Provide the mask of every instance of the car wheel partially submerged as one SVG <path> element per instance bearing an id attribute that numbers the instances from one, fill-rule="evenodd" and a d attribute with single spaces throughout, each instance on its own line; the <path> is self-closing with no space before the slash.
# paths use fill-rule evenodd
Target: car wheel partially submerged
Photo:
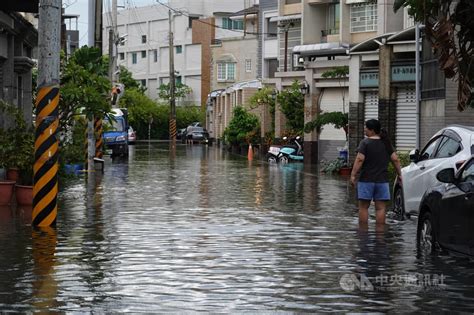
<path id="1" fill-rule="evenodd" d="M 438 242 L 437 244 L 436 237 L 434 231 L 434 227 L 432 218 L 431 213 L 427 211 L 428 212 L 424 212 L 420 219 L 418 226 L 417 237 L 417 247 L 419 254 L 424 255 L 422 256 L 433 254 L 437 252 L 439 247 Z"/>
<path id="2" fill-rule="evenodd" d="M 393 210 L 396 215 L 402 220 L 404 219 L 405 215 L 404 204 L 403 195 L 401 187 L 398 187 L 395 191 L 394 195 Z"/>

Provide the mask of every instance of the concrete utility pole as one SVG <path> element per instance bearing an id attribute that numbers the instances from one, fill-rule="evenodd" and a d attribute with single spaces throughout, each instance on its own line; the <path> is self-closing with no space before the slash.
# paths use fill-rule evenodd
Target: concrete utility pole
<path id="1" fill-rule="evenodd" d="M 174 57 L 174 36 L 172 28 L 173 20 L 173 15 L 171 10 L 169 10 L 169 51 L 170 81 L 169 85 L 170 91 L 170 117 L 169 130 L 171 145 L 174 149 L 176 146 L 176 115 L 175 92 L 175 80 Z"/>
<path id="2" fill-rule="evenodd" d="M 85 168 L 86 170 L 91 171 L 94 169 L 95 145 L 94 124 L 94 118 L 87 120 L 87 158 Z M 88 47 L 94 47 L 96 43 L 96 32 L 97 22 L 96 20 L 101 18 L 101 16 L 98 16 L 97 8 L 96 4 L 96 0 L 89 0 L 89 14 L 88 27 L 89 25 L 88 34 Z M 97 0 L 98 1 L 102 0 Z"/>
<path id="3" fill-rule="evenodd" d="M 104 164 L 102 159 L 103 157 L 103 124 L 102 117 L 94 117 L 94 126 L 95 146 L 94 155 L 98 160 L 101 170 L 103 171 Z M 102 17 L 103 13 L 102 6 L 102 0 L 96 0 L 95 7 L 95 21 L 94 42 L 94 46 L 99 49 L 101 56 L 102 54 L 103 41 L 102 28 Z M 95 167 L 95 161 L 94 163 L 94 169 Z"/>
<path id="4" fill-rule="evenodd" d="M 111 27 L 109 31 L 109 56 L 110 78 L 112 85 L 118 82 L 116 73 L 117 67 L 117 50 L 116 52 L 117 46 L 118 35 L 117 16 L 118 12 L 117 11 L 117 0 L 112 0 L 112 19 L 111 23 L 112 23 Z"/>
<path id="5" fill-rule="evenodd" d="M 61 25 L 61 0 L 39 0 L 39 39 L 38 78 L 38 93 L 36 101 L 36 124 L 33 202 L 32 225 L 43 227 L 55 225 L 57 214 L 58 178 L 58 150 L 59 142 L 56 135 L 59 124 L 58 106 L 59 100 Z"/>

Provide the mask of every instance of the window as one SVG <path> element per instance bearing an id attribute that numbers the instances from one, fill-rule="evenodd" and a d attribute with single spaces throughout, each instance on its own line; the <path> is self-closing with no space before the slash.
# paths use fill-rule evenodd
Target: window
<path id="1" fill-rule="evenodd" d="M 176 50 L 176 54 L 181 54 L 182 52 L 182 45 L 178 45 L 180 46 L 175 46 Z"/>
<path id="2" fill-rule="evenodd" d="M 455 140 L 446 136 L 441 139 L 438 149 L 437 148 L 436 158 L 447 158 L 451 157 L 455 155 L 462 150 L 461 145 Z"/>
<path id="3" fill-rule="evenodd" d="M 120 60 L 124 60 L 125 58 L 125 53 L 120 53 L 119 56 L 120 56 Z"/>
<path id="4" fill-rule="evenodd" d="M 142 51 L 141 52 L 141 56 L 142 58 L 146 58 L 146 51 L 144 50 Z"/>
<path id="5" fill-rule="evenodd" d="M 246 72 L 251 72 L 252 70 L 252 64 L 251 59 L 246 59 L 245 62 L 245 68 Z"/>
<path id="6" fill-rule="evenodd" d="M 243 20 L 234 20 L 233 23 L 233 29 L 236 30 L 243 30 L 244 28 Z"/>
<path id="7" fill-rule="evenodd" d="M 278 59 L 269 59 L 267 60 L 266 61 L 267 69 L 266 73 L 268 78 L 275 78 L 275 73 L 277 72 L 279 64 L 278 61 Z"/>
<path id="8" fill-rule="evenodd" d="M 137 53 L 132 53 L 132 64 L 137 64 Z"/>
<path id="9" fill-rule="evenodd" d="M 146 79 L 142 79 L 140 82 L 141 86 L 146 87 Z"/>
<path id="10" fill-rule="evenodd" d="M 350 27 L 352 33 L 361 32 L 377 31 L 377 4 L 362 3 L 360 4 L 352 4 L 350 12 Z"/>
<path id="11" fill-rule="evenodd" d="M 434 157 L 435 148 L 436 148 L 440 140 L 440 137 L 433 139 L 432 141 L 428 143 L 426 147 L 425 147 L 420 155 L 420 161 L 431 159 Z"/>
<path id="12" fill-rule="evenodd" d="M 218 63 L 217 66 L 217 80 L 220 81 L 231 81 L 235 80 L 235 70 L 236 64 L 234 63 Z"/>
<path id="13" fill-rule="evenodd" d="M 226 18 L 226 17 L 222 19 L 222 28 L 225 29 L 232 29 L 232 20 L 230 18 Z"/>
<path id="14" fill-rule="evenodd" d="M 155 63 L 158 62 L 158 50 L 154 50 L 154 61 Z"/>
<path id="15" fill-rule="evenodd" d="M 222 19 L 222 27 L 223 29 L 234 30 L 243 30 L 244 28 L 243 20 L 232 20 L 229 18 L 226 17 Z"/>
<path id="16" fill-rule="evenodd" d="M 175 79 L 175 83 L 178 84 L 182 84 L 182 77 L 180 76 L 176 76 Z"/>
<path id="17" fill-rule="evenodd" d="M 145 44 L 147 41 L 147 36 L 146 35 L 142 35 L 142 39 L 141 40 L 142 44 Z"/>
<path id="18" fill-rule="evenodd" d="M 189 25 L 188 23 L 188 28 L 192 28 L 192 24 L 194 20 L 199 20 L 199 17 L 189 16 L 188 21 Z"/>
<path id="19" fill-rule="evenodd" d="M 340 24 L 340 6 L 339 2 L 334 4 L 330 4 L 328 7 L 327 24 L 327 34 L 339 34 Z"/>
<path id="20" fill-rule="evenodd" d="M 266 33 L 267 38 L 270 38 L 277 37 L 278 32 L 278 28 L 276 20 L 275 22 L 270 22 L 270 18 L 267 18 L 266 21 L 267 25 L 266 30 L 267 35 Z"/>

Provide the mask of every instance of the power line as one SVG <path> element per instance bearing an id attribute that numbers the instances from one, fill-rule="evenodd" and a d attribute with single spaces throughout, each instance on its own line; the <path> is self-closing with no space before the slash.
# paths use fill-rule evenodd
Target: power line
<path id="1" fill-rule="evenodd" d="M 246 34 L 255 35 L 266 35 L 275 36 L 279 35 L 277 33 L 259 32 L 250 32 L 242 30 L 228 29 L 218 25 L 212 23 L 206 22 L 200 19 L 197 19 L 196 21 L 206 25 L 208 25 L 212 27 L 234 32 Z M 182 11 L 173 8 L 157 0 L 158 4 L 159 4 L 171 10 L 176 13 L 181 14 L 189 18 L 191 17 L 190 15 L 185 13 Z"/>

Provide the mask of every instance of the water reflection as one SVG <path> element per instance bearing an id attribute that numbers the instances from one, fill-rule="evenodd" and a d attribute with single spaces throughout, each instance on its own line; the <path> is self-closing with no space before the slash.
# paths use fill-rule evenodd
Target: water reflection
<path id="1" fill-rule="evenodd" d="M 383 230 L 377 230 L 372 215 L 368 226 L 359 226 L 354 192 L 347 181 L 336 176 L 322 175 L 302 164 L 272 165 L 256 160 L 251 161 L 214 148 L 197 145 L 177 145 L 176 154 L 170 157 L 168 145 L 147 145 L 132 147 L 128 159 L 107 160 L 105 174 L 90 175 L 88 183 L 82 178 L 70 183 L 61 192 L 56 233 L 34 232 L 19 211 L 0 208 L 0 310 L 24 312 L 38 311 L 79 312 L 176 312 L 197 311 L 210 312 L 263 311 L 320 312 L 468 311 L 474 297 L 474 274 L 470 261 L 450 256 L 417 258 L 415 245 L 416 219 L 400 222 L 389 218 Z M 362 275 L 372 281 L 381 276 L 418 274 L 445 274 L 447 287 L 440 291 L 414 291 L 404 287 L 388 293 L 377 289 L 363 290 L 356 286 L 351 290 L 345 290 L 340 283 L 345 275 Z"/>
<path id="2" fill-rule="evenodd" d="M 59 306 L 57 298 L 58 292 L 58 285 L 54 273 L 54 267 L 56 263 L 55 255 L 56 251 L 57 240 L 56 229 L 48 227 L 50 228 L 36 228 L 32 230 L 32 254 L 34 262 L 32 286 L 32 296 L 31 303 L 35 311 L 40 312 L 47 312 L 54 309 Z"/>

